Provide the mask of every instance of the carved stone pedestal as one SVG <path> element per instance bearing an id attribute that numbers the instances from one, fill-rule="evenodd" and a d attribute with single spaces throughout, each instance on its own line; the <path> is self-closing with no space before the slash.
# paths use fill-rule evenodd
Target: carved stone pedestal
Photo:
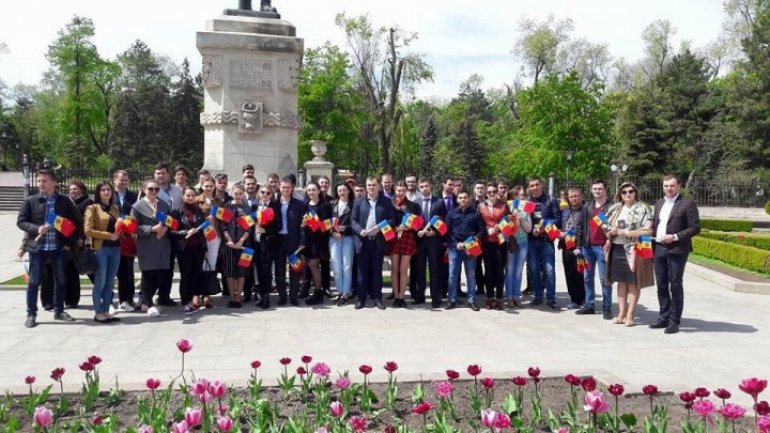
<path id="1" fill-rule="evenodd" d="M 202 73 L 204 90 L 204 109 L 199 119 L 204 128 L 204 167 L 215 173 L 226 172 L 232 180 L 240 180 L 242 164 L 253 164 L 258 182 L 263 184 L 268 173 L 277 172 L 280 176 L 297 171 L 297 139 L 300 123 L 297 112 L 297 89 L 304 45 L 303 39 L 297 38 L 295 27 L 285 20 L 255 17 L 222 15 L 206 23 L 206 30 L 197 33 L 197 46 L 202 56 Z"/>
<path id="2" fill-rule="evenodd" d="M 327 150 L 327 144 L 325 141 L 317 140 L 311 140 L 310 142 L 312 151 L 314 155 L 313 159 L 305 162 L 304 166 L 306 170 L 307 180 L 317 182 L 319 177 L 324 176 L 333 181 L 334 164 L 324 159 L 325 154 Z"/>

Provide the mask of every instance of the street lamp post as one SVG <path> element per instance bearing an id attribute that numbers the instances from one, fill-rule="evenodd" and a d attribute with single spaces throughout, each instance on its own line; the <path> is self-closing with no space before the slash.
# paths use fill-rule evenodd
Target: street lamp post
<path id="1" fill-rule="evenodd" d="M 568 149 L 566 153 L 567 168 L 566 173 L 566 178 L 565 191 L 569 189 L 570 185 L 569 178 L 569 173 L 572 160 L 574 155 L 574 151 L 572 149 Z"/>
<path id="2" fill-rule="evenodd" d="M 625 173 L 627 172 L 628 166 L 627 164 L 623 164 L 622 166 L 619 166 L 615 164 L 610 165 L 610 169 L 613 174 L 615 181 L 615 191 L 617 191 L 619 184 L 619 177 Z"/>
<path id="3" fill-rule="evenodd" d="M 21 158 L 22 170 L 22 174 L 24 178 L 24 195 L 25 199 L 29 194 L 30 190 L 30 166 L 29 159 L 27 154 L 23 154 Z"/>

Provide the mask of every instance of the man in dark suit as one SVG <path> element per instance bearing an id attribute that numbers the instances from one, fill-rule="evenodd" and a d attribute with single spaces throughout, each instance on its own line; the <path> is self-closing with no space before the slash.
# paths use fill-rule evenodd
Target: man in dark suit
<path id="1" fill-rule="evenodd" d="M 365 306 L 367 295 L 373 299 L 375 307 L 381 310 L 385 309 L 382 299 L 382 269 L 383 261 L 386 250 L 386 242 L 377 224 L 386 219 L 392 228 L 396 227 L 395 210 L 390 199 L 380 193 L 380 186 L 377 177 L 367 177 L 366 182 L 367 196 L 361 199 L 357 199 L 351 212 L 351 228 L 357 235 L 355 245 L 358 256 L 358 301 L 355 308 L 360 309 Z"/>
<path id="2" fill-rule="evenodd" d="M 263 185 L 258 189 L 259 200 L 253 209 L 254 213 L 268 209 L 272 209 L 275 218 L 269 223 L 261 226 L 256 220 L 255 229 L 255 258 L 256 280 L 258 284 L 260 300 L 257 305 L 263 309 L 270 308 L 269 295 L 270 289 L 273 279 L 273 266 L 277 269 L 280 265 L 277 252 L 280 248 L 280 237 L 279 233 L 283 226 L 282 219 L 281 203 L 273 198 L 273 189 L 268 185 Z M 285 261 L 282 266 L 285 268 Z"/>
<path id="3" fill-rule="evenodd" d="M 280 182 L 279 189 L 281 194 L 278 203 L 279 214 L 275 218 L 280 218 L 281 224 L 278 234 L 278 246 L 275 256 L 276 283 L 279 296 L 278 306 L 284 306 L 287 302 L 286 285 L 286 266 L 288 256 L 298 249 L 303 240 L 304 232 L 301 228 L 302 219 L 306 211 L 306 205 L 300 200 L 293 197 L 294 191 L 294 184 L 291 178 L 285 177 Z M 289 301 L 294 307 L 299 305 L 298 295 L 299 289 L 299 274 L 290 269 L 289 282 Z"/>
<path id="4" fill-rule="evenodd" d="M 453 176 L 446 176 L 443 183 L 439 201 L 436 206 L 436 211 L 445 218 L 448 213 L 454 208 L 458 206 L 456 197 L 453 193 L 456 178 Z M 440 267 L 440 272 L 439 277 L 441 281 L 440 285 L 442 292 L 442 296 L 446 297 L 448 293 L 449 267 L 448 262 L 447 237 L 445 236 L 441 238 L 441 245 L 440 254 L 442 259 Z M 458 297 L 463 298 L 467 297 L 467 294 L 458 288 Z"/>
<path id="5" fill-rule="evenodd" d="M 119 301 L 118 310 L 124 312 L 132 312 L 137 308 L 134 302 L 135 286 L 134 268 L 136 244 L 135 238 L 131 235 L 122 235 L 125 237 L 120 241 L 127 246 L 121 249 L 121 256 L 117 274 Z M 138 197 L 137 193 L 130 191 L 128 188 L 130 180 L 129 175 L 125 170 L 116 170 L 113 175 L 113 181 L 115 188 L 115 193 L 113 196 L 114 203 L 118 205 L 121 215 L 130 215 L 133 204 L 137 201 Z M 133 254 L 130 252 L 133 248 Z"/>
<path id="6" fill-rule="evenodd" d="M 654 266 L 660 309 L 658 320 L 650 328 L 665 328 L 665 334 L 678 333 L 683 307 L 683 287 L 682 283 L 684 271 L 688 256 L 692 249 L 692 237 L 700 233 L 699 211 L 694 201 L 679 194 L 680 185 L 679 180 L 675 175 L 666 175 L 663 180 L 663 188 L 665 197 L 656 203 L 654 214 L 654 226 L 655 244 Z"/>
<path id="7" fill-rule="evenodd" d="M 442 295 L 445 289 L 445 282 L 441 278 L 442 257 L 441 250 L 442 236 L 433 228 L 427 225 L 433 216 L 438 216 L 444 222 L 446 218 L 445 207 L 439 205 L 442 200 L 437 196 L 432 196 L 432 189 L 429 177 L 419 179 L 420 198 L 416 202 L 420 207 L 426 224 L 424 228 L 417 233 L 417 253 L 415 257 L 415 265 L 412 269 L 415 276 L 415 291 L 411 293 L 415 304 L 425 303 L 426 279 L 426 266 L 430 274 L 430 288 L 431 304 L 433 308 L 440 308 Z"/>

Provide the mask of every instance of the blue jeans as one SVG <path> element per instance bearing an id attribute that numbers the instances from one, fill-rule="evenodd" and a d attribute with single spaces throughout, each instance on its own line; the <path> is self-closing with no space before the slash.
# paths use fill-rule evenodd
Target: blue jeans
<path id="1" fill-rule="evenodd" d="M 459 278 L 461 264 L 464 265 L 467 283 L 468 303 L 475 303 L 476 287 L 475 273 L 476 265 L 476 261 L 477 257 L 467 255 L 464 251 L 459 251 L 455 249 L 448 249 L 449 269 L 449 279 L 448 296 L 450 303 L 456 303 L 460 283 Z"/>
<path id="2" fill-rule="evenodd" d="M 505 299 L 517 299 L 520 297 L 521 287 L 523 279 L 523 270 L 528 254 L 528 243 L 523 243 L 518 246 L 518 252 L 508 254 L 506 266 Z"/>
<path id="3" fill-rule="evenodd" d="M 598 267 L 598 277 L 600 285 L 602 289 L 602 311 L 611 311 L 612 307 L 612 286 L 606 283 L 606 261 L 603 248 L 602 246 L 586 246 L 580 250 L 589 265 L 589 269 L 584 271 L 585 299 L 585 307 L 595 308 L 595 292 L 594 279 L 595 273 Z"/>
<path id="4" fill-rule="evenodd" d="M 346 295 L 351 293 L 352 277 L 352 265 L 354 253 L 354 236 L 343 236 L 340 240 L 330 236 L 329 246 L 331 261 L 331 267 L 334 273 L 335 283 L 337 289 L 340 294 Z"/>
<path id="5" fill-rule="evenodd" d="M 41 251 L 29 254 L 29 281 L 26 293 L 27 311 L 27 316 L 36 316 L 37 312 L 37 301 L 38 291 L 43 279 L 43 271 L 45 266 L 45 262 L 50 259 L 53 265 L 54 279 L 54 291 L 53 296 L 54 310 L 57 314 L 64 311 L 64 293 L 66 288 L 65 264 L 68 259 L 68 252 L 59 250 L 53 250 L 51 251 Z"/>
<path id="6" fill-rule="evenodd" d="M 117 246 L 102 246 L 95 254 L 98 265 L 96 272 L 94 274 L 94 287 L 92 293 L 92 298 L 95 314 L 107 313 L 112 302 L 113 296 L 113 291 L 115 279 L 120 262 L 120 248 Z"/>
<path id="7" fill-rule="evenodd" d="M 532 275 L 532 287 L 536 300 L 542 300 L 543 296 L 543 292 L 541 272 L 545 275 L 546 285 L 546 298 L 547 302 L 555 302 L 555 253 L 553 244 L 550 240 L 536 239 L 528 243 L 528 265 Z"/>

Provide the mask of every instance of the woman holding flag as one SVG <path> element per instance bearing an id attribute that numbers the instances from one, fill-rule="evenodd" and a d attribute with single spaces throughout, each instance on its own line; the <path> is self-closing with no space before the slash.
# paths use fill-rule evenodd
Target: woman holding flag
<path id="1" fill-rule="evenodd" d="M 342 183 L 337 186 L 335 200 L 332 204 L 333 223 L 329 243 L 330 256 L 335 282 L 339 296 L 336 302 L 336 306 L 343 306 L 347 304 L 351 296 L 353 260 L 355 251 L 355 245 L 354 234 L 350 226 L 350 220 L 354 196 L 352 189 L 348 183 Z"/>
<path id="2" fill-rule="evenodd" d="M 210 213 L 213 206 L 221 207 L 225 204 L 219 200 L 214 193 L 216 185 L 214 178 L 208 175 L 202 179 L 201 184 L 202 193 L 197 198 L 198 205 L 209 223 L 211 228 L 208 232 L 214 231 L 214 235 L 210 234 L 206 236 L 207 244 L 207 249 L 202 269 L 206 290 L 203 295 L 203 300 L 205 308 L 212 308 L 213 306 L 208 295 L 210 288 L 218 285 L 216 272 L 220 249 L 222 239 L 218 230 L 219 226 L 215 217 Z"/>
<path id="3" fill-rule="evenodd" d="M 172 217 L 180 222 L 178 229 L 172 231 L 173 239 L 177 246 L 177 259 L 179 264 L 180 276 L 179 290 L 181 303 L 184 307 L 184 314 L 192 314 L 200 308 L 200 296 L 203 292 L 205 280 L 201 278 L 203 270 L 202 266 L 206 251 L 206 240 L 203 236 L 201 225 L 207 222 L 204 214 L 197 202 L 197 191 L 191 186 L 186 186 L 183 191 L 183 203 L 182 208 L 172 212 Z"/>
<path id="4" fill-rule="evenodd" d="M 508 217 L 510 210 L 505 202 L 499 201 L 499 197 L 496 183 L 490 181 L 486 186 L 486 200 L 478 204 L 479 214 L 485 225 L 486 235 L 483 239 L 482 246 L 485 274 L 486 298 L 485 309 L 491 309 L 502 310 L 504 303 L 503 299 L 504 289 L 504 271 L 506 264 L 507 245 L 506 238 L 514 233 L 514 228 L 511 221 Z M 503 233 L 504 228 L 508 234 Z"/>
<path id="5" fill-rule="evenodd" d="M 641 236 L 648 236 L 652 233 L 653 215 L 648 205 L 639 200 L 638 190 L 632 182 L 624 182 L 618 189 L 615 196 L 615 204 L 610 207 L 607 217 L 608 223 L 605 229 L 608 240 L 605 249 L 609 252 L 606 277 L 609 283 L 617 282 L 619 313 L 614 323 L 633 327 L 635 323 L 635 313 L 641 288 L 650 286 L 654 284 L 651 260 L 642 258 L 637 252 L 636 243 Z"/>
<path id="6" fill-rule="evenodd" d="M 245 201 L 245 188 L 240 184 L 234 184 L 231 191 L 234 199 L 220 208 L 212 208 L 211 212 L 219 221 L 219 228 L 226 243 L 223 251 L 222 266 L 224 276 L 230 296 L 229 308 L 239 308 L 243 305 L 241 300 L 246 274 L 251 267 L 254 250 L 250 248 L 253 228 L 245 229 L 237 222 L 238 218 L 249 215 L 252 211 Z"/>
<path id="7" fill-rule="evenodd" d="M 329 240 L 332 227 L 332 208 L 328 201 L 321 198 L 320 187 L 316 182 L 309 182 L 306 186 L 306 194 L 308 199 L 307 212 L 303 219 L 302 226 L 305 231 L 304 253 L 308 262 L 314 288 L 313 294 L 305 301 L 307 305 L 316 305 L 323 302 L 324 291 L 323 291 L 320 265 L 322 261 L 329 261 Z"/>
<path id="8" fill-rule="evenodd" d="M 393 307 L 407 308 L 407 305 L 404 298 L 409 279 L 408 274 L 411 257 L 417 254 L 416 233 L 424 224 L 420 207 L 407 199 L 407 184 L 400 180 L 395 187 L 395 193 L 392 199 L 396 220 L 401 222 L 395 230 L 397 235 L 388 242 L 388 253 L 391 258 L 391 279 L 394 298 Z"/>
<path id="9" fill-rule="evenodd" d="M 518 307 L 519 303 L 523 278 L 523 269 L 527 258 L 528 250 L 528 234 L 532 229 L 532 222 L 529 214 L 517 206 L 510 205 L 511 214 L 509 218 L 516 228 L 514 235 L 509 237 L 508 242 L 508 252 L 505 276 L 506 281 L 505 288 L 505 293 L 509 308 Z M 522 186 L 515 186 L 508 192 L 508 199 L 513 203 L 526 200 L 526 195 Z"/>

